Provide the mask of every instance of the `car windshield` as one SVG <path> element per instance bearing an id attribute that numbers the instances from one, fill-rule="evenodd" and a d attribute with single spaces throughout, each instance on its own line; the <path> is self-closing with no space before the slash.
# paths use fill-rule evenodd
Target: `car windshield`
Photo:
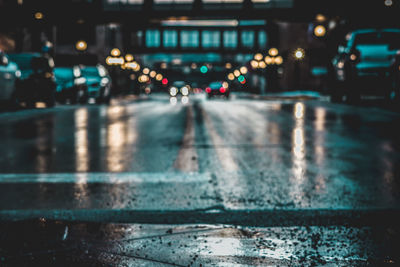
<path id="1" fill-rule="evenodd" d="M 359 45 L 387 45 L 398 48 L 400 47 L 400 32 L 371 32 L 369 33 L 357 34 L 354 42 L 356 46 Z"/>
<path id="2" fill-rule="evenodd" d="M 33 55 L 15 54 L 10 54 L 9 57 L 10 61 L 12 61 L 16 63 L 20 69 L 21 70 L 32 70 L 31 62 L 34 57 Z"/>
<path id="3" fill-rule="evenodd" d="M 61 79 L 73 79 L 74 77 L 73 69 L 71 68 L 56 68 L 54 69 L 54 73 L 56 77 L 56 78 Z"/>
<path id="4" fill-rule="evenodd" d="M 212 82 L 214 83 L 210 83 L 209 87 L 212 89 L 219 89 L 222 85 L 222 83 L 220 82 Z"/>
<path id="5" fill-rule="evenodd" d="M 99 73 L 99 72 L 98 68 L 94 67 L 85 67 L 81 69 L 82 75 L 85 76 L 100 76 Z"/>

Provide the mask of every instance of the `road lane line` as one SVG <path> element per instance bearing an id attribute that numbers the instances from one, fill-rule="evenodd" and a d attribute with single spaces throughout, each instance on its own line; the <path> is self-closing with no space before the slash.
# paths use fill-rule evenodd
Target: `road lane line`
<path id="1" fill-rule="evenodd" d="M 177 157 L 173 165 L 175 169 L 184 172 L 198 172 L 199 168 L 198 161 L 198 155 L 196 150 L 194 146 L 195 140 L 194 118 L 193 113 L 193 108 L 191 104 L 187 109 L 186 120 L 186 125 L 182 144 Z"/>
<path id="2" fill-rule="evenodd" d="M 17 184 L 22 183 L 88 183 L 116 184 L 127 183 L 152 183 L 169 182 L 186 183 L 204 181 L 208 181 L 211 179 L 209 173 L 184 173 L 186 174 L 170 172 L 172 173 L 164 172 L 162 173 L 57 173 L 35 174 L 0 174 L 0 184 L 9 183 L 13 183 Z"/>

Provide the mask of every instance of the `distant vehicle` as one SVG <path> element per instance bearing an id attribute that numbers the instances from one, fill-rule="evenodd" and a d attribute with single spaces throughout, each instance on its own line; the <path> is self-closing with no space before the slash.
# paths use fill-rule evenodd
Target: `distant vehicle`
<path id="1" fill-rule="evenodd" d="M 384 96 L 389 99 L 394 98 L 396 94 L 393 84 L 393 79 L 392 75 L 393 63 L 397 53 L 400 48 L 400 29 L 365 29 L 352 32 L 348 35 L 347 42 L 344 46 L 339 46 L 338 53 L 332 61 L 332 67 L 333 87 L 330 92 L 332 101 L 342 101 L 344 95 L 350 101 L 355 101 L 359 99 L 361 95 L 377 95 Z"/>
<path id="2" fill-rule="evenodd" d="M 191 90 L 191 88 L 186 82 L 182 81 L 174 81 L 171 86 L 169 90 L 169 92 L 170 96 L 174 97 L 180 94 L 180 95 L 184 96 L 188 96 Z"/>
<path id="3" fill-rule="evenodd" d="M 9 61 L 8 57 L 4 53 L 0 52 L 0 95 L 1 107 L 7 106 L 10 107 L 15 106 L 17 102 L 16 95 L 16 89 L 15 85 L 17 80 L 21 75 L 21 73 L 16 63 Z"/>
<path id="4" fill-rule="evenodd" d="M 86 78 L 83 77 L 80 69 L 77 65 L 73 67 L 55 67 L 54 71 L 57 87 L 56 93 L 56 97 L 57 101 L 61 103 L 66 103 L 68 100 L 70 104 L 83 103 L 87 102 L 88 88 L 86 82 Z"/>
<path id="5" fill-rule="evenodd" d="M 92 99 L 96 103 L 109 103 L 111 96 L 111 89 L 112 83 L 111 78 L 108 73 L 105 67 L 101 65 L 95 66 L 84 66 L 81 68 L 82 76 L 86 78 L 88 89 L 88 93 L 89 103 Z"/>
<path id="6" fill-rule="evenodd" d="M 216 96 L 223 96 L 228 99 L 230 94 L 229 86 L 227 82 L 225 81 L 214 81 L 216 82 L 211 82 L 206 88 L 205 90 L 207 94 L 207 97 L 210 98 Z"/>
<path id="7" fill-rule="evenodd" d="M 21 53 L 19 54 L 10 54 L 9 59 L 17 64 L 21 72 L 20 78 L 16 82 L 16 97 L 19 103 L 25 103 L 27 107 L 35 107 L 36 102 L 45 102 L 46 107 L 53 107 L 55 103 L 55 84 L 53 68 L 54 70 L 54 62 L 52 58 L 38 53 Z"/>

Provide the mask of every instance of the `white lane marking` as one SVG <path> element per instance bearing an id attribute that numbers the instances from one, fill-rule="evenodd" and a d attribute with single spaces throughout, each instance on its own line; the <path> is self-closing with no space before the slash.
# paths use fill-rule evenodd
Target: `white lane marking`
<path id="1" fill-rule="evenodd" d="M 194 146 L 195 140 L 195 134 L 194 123 L 193 110 L 192 106 L 189 106 L 187 113 L 186 126 L 183 138 L 183 142 L 176 159 L 174 163 L 174 168 L 184 172 L 196 172 L 199 170 L 198 161 L 198 155 L 196 150 Z"/>
<path id="2" fill-rule="evenodd" d="M 72 183 L 76 184 L 83 183 L 97 183 L 110 184 L 133 183 L 169 183 L 173 182 L 182 183 L 186 183 L 204 181 L 208 181 L 211 179 L 209 173 L 167 173 L 164 172 L 160 173 L 63 173 L 31 174 L 0 174 L 0 183 Z"/>

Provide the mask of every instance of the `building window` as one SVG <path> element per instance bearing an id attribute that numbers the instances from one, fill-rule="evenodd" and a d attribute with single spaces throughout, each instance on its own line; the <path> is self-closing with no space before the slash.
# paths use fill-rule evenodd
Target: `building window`
<path id="1" fill-rule="evenodd" d="M 147 30 L 146 33 L 146 47 L 159 47 L 160 45 L 160 34 L 159 30 Z"/>
<path id="2" fill-rule="evenodd" d="M 163 35 L 163 43 L 164 47 L 168 48 L 172 48 L 177 47 L 177 43 L 178 39 L 177 31 L 175 30 L 164 30 Z"/>
<path id="3" fill-rule="evenodd" d="M 182 48 L 193 47 L 198 47 L 199 45 L 199 32 L 196 30 L 182 30 L 181 33 L 181 46 Z"/>
<path id="4" fill-rule="evenodd" d="M 267 46 L 267 35 L 265 31 L 262 30 L 258 32 L 258 44 L 260 49 L 265 49 Z"/>
<path id="5" fill-rule="evenodd" d="M 131 45 L 134 47 L 141 47 L 143 45 L 142 42 L 143 33 L 140 29 L 139 31 L 135 31 L 131 33 Z"/>
<path id="6" fill-rule="evenodd" d="M 223 44 L 225 48 L 236 48 L 237 46 L 237 32 L 235 31 L 224 31 L 223 36 L 223 40 L 224 44 Z"/>
<path id="7" fill-rule="evenodd" d="M 254 46 L 254 31 L 246 30 L 245 30 L 241 32 L 241 38 L 242 46 L 246 48 L 253 48 Z"/>
<path id="8" fill-rule="evenodd" d="M 220 33 L 221 32 L 217 31 L 204 30 L 202 33 L 202 47 L 207 48 L 216 48 L 220 47 Z"/>

